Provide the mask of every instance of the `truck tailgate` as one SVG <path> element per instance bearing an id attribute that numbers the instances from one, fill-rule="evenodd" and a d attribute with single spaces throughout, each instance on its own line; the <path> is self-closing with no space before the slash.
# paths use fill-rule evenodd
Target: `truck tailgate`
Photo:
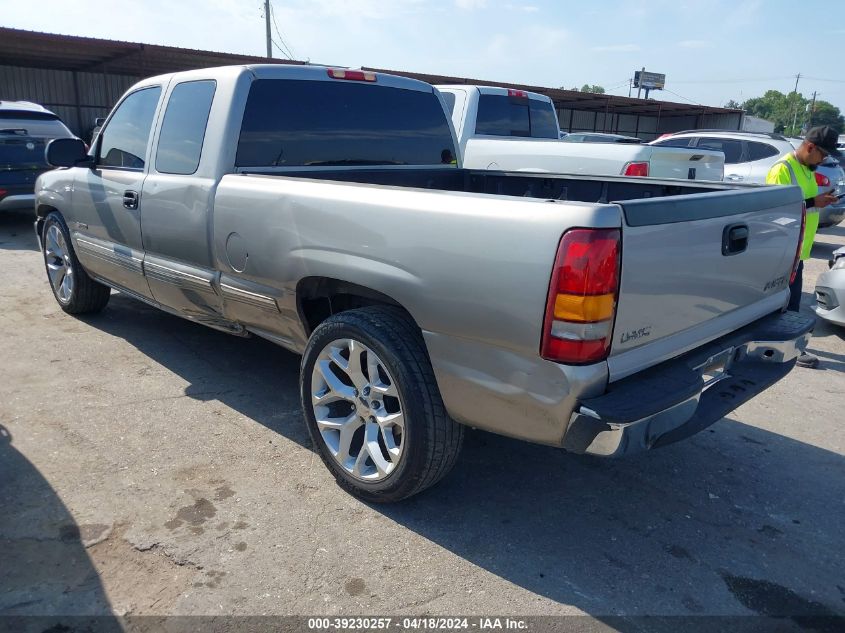
<path id="1" fill-rule="evenodd" d="M 757 188 L 621 202 L 624 218 L 623 226 L 621 280 L 609 366 L 611 381 L 617 380 L 724 335 L 783 307 L 788 299 L 788 287 L 802 223 L 802 196 L 798 187 L 762 187 Z"/>
<path id="2" fill-rule="evenodd" d="M 720 152 L 709 150 L 696 150 L 655 146 L 651 146 L 653 151 L 650 159 L 649 176 L 657 178 L 672 178 L 696 180 L 722 181 L 724 176 L 724 155 Z"/>

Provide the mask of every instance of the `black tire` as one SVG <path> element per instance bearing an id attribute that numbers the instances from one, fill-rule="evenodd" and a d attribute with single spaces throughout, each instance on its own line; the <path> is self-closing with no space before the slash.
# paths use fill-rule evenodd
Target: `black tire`
<path id="1" fill-rule="evenodd" d="M 464 428 L 449 417 L 443 404 L 421 333 L 404 311 L 387 306 L 374 306 L 339 313 L 325 320 L 312 333 L 302 359 L 300 378 L 300 392 L 305 420 L 315 449 L 342 488 L 365 501 L 385 503 L 403 500 L 435 484 L 449 472 L 458 458 L 463 441 Z M 402 440 L 402 454 L 393 471 L 378 482 L 363 481 L 345 470 L 330 452 L 320 432 L 311 400 L 312 376 L 316 362 L 326 346 L 339 339 L 353 339 L 373 350 L 392 376 L 401 398 L 405 424 Z"/>
<path id="2" fill-rule="evenodd" d="M 110 288 L 92 279 L 85 271 L 81 265 L 73 249 L 68 228 L 62 215 L 57 212 L 52 212 L 47 217 L 44 223 L 42 231 L 41 248 L 49 283 L 54 295 L 62 310 L 69 314 L 78 314 L 95 313 L 103 310 L 109 301 L 111 290 Z M 51 280 L 47 250 L 48 232 L 54 226 L 62 235 L 67 251 L 66 263 L 72 272 L 73 280 L 72 288 L 67 297 L 62 297 L 54 286 Z"/>

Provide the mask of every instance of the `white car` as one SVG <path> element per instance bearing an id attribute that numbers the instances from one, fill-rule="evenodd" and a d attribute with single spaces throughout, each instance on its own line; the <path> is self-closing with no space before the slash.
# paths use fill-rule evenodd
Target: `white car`
<path id="1" fill-rule="evenodd" d="M 845 326 L 845 246 L 834 251 L 829 262 L 830 270 L 823 273 L 817 279 L 815 290 L 816 305 L 814 308 L 817 315 L 821 318 L 841 326 Z"/>
<path id="2" fill-rule="evenodd" d="M 696 148 L 722 151 L 725 156 L 725 181 L 764 184 L 768 171 L 781 157 L 797 148 L 803 139 L 788 138 L 776 133 L 763 133 L 727 130 L 691 130 L 662 136 L 650 144 L 665 147 Z M 828 157 L 817 169 L 815 173 L 820 192 L 832 191 L 839 193 L 845 191 L 845 172 L 834 157 Z M 823 228 L 837 224 L 845 218 L 845 199 L 820 211 L 819 226 Z"/>

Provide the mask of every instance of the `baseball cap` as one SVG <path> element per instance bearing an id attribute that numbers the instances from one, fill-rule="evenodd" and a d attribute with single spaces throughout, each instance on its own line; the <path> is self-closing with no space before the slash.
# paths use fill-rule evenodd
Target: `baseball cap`
<path id="1" fill-rule="evenodd" d="M 803 140 L 811 142 L 832 156 L 839 157 L 842 152 L 837 148 L 838 134 L 836 130 L 829 126 L 819 126 L 809 130 Z"/>

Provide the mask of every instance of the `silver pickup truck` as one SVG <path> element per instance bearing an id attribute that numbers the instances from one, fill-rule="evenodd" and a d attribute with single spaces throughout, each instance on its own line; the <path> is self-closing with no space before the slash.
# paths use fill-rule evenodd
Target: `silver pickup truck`
<path id="1" fill-rule="evenodd" d="M 442 99 L 429 84 L 382 74 L 308 66 L 258 65 L 197 70 L 145 79 L 130 89 L 113 110 L 89 153 L 78 139 L 54 140 L 46 151 L 50 164 L 66 168 L 44 173 L 36 184 L 36 227 L 53 293 L 65 313 L 80 314 L 105 309 L 112 289 L 194 321 L 240 336 L 258 335 L 302 355 L 300 386 L 304 417 L 317 451 L 343 488 L 369 501 L 396 501 L 419 492 L 444 477 L 457 459 L 465 425 L 583 453 L 615 457 L 671 443 L 710 425 L 787 374 L 810 337 L 813 320 L 783 312 L 803 224 L 802 194 L 796 187 L 755 188 L 681 180 L 512 173 L 464 170 Z"/>

